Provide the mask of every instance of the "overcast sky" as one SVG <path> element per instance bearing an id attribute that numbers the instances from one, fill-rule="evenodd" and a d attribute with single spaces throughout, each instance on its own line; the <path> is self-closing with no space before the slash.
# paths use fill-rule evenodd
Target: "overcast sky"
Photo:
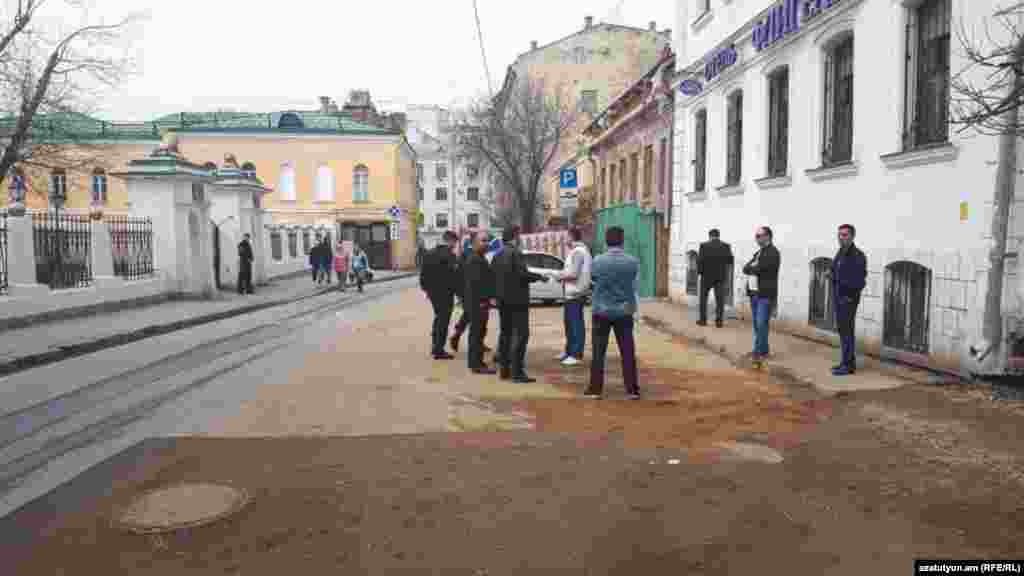
<path id="1" fill-rule="evenodd" d="M 451 105 L 487 91 L 471 0 L 379 0 L 361 1 L 291 0 L 265 4 L 235 0 L 105 0 L 101 6 L 113 16 L 147 8 L 148 17 L 133 36 L 133 48 L 140 65 L 139 72 L 101 102 L 101 116 L 111 120 L 142 121 L 165 113 L 222 109 L 258 111 L 316 107 L 318 95 L 332 96 L 341 104 L 351 89 L 368 88 L 380 108 L 401 109 L 406 103 Z M 617 4 L 621 4 L 621 23 L 644 28 L 654 19 L 659 30 L 673 28 L 674 0 L 477 0 L 493 88 L 500 86 L 506 67 L 536 39 L 542 45 L 582 29 L 585 14 L 594 16 L 596 21 L 609 21 Z"/>

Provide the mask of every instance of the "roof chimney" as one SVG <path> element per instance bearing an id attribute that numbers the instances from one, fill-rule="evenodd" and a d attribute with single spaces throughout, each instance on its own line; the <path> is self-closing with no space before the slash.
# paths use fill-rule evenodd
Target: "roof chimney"
<path id="1" fill-rule="evenodd" d="M 656 21 L 650 21 L 649 24 L 649 31 L 656 31 Z"/>
<path id="2" fill-rule="evenodd" d="M 593 16 L 585 16 L 585 29 L 589 29 L 592 28 L 593 24 Z"/>
<path id="3" fill-rule="evenodd" d="M 538 42 L 536 40 L 532 40 L 534 41 L 531 41 L 531 50 L 536 50 L 538 46 Z"/>

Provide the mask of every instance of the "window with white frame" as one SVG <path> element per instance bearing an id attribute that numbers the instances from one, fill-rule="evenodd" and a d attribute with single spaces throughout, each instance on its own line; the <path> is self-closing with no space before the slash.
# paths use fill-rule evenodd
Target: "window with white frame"
<path id="1" fill-rule="evenodd" d="M 435 173 L 436 179 L 441 180 L 446 180 L 448 173 L 448 168 L 446 163 L 439 162 L 435 164 Z"/>
<path id="2" fill-rule="evenodd" d="M 584 113 L 597 114 L 597 90 L 582 90 L 579 102 L 579 110 Z"/>
<path id="3" fill-rule="evenodd" d="M 479 187 L 468 187 L 466 194 L 466 201 L 477 202 L 479 201 Z"/>
<path id="4" fill-rule="evenodd" d="M 296 201 L 295 178 L 295 172 L 294 165 L 288 161 L 281 166 L 281 171 L 279 176 L 278 189 L 280 193 L 281 200 L 288 201 Z"/>
<path id="5" fill-rule="evenodd" d="M 448 195 L 447 188 L 443 187 L 439 187 L 435 189 L 435 201 L 447 201 Z"/>
<path id="6" fill-rule="evenodd" d="M 367 167 L 363 165 L 357 165 L 353 171 L 353 202 L 369 202 L 368 185 L 368 177 L 369 173 Z"/>
<path id="7" fill-rule="evenodd" d="M 322 165 L 317 168 L 317 201 L 329 202 L 334 200 L 335 192 L 335 187 L 333 170 L 328 166 Z"/>
<path id="8" fill-rule="evenodd" d="M 727 156 L 726 185 L 735 185 L 740 182 L 742 174 L 742 140 L 743 118 L 743 92 L 739 90 L 729 95 L 727 105 Z"/>
<path id="9" fill-rule="evenodd" d="M 909 11 L 906 32 L 906 44 L 908 52 L 906 60 L 906 108 L 903 137 L 903 148 L 908 149 L 947 142 L 949 137 L 948 123 L 950 96 L 950 38 L 951 0 L 925 0 Z"/>
<path id="10" fill-rule="evenodd" d="M 769 96 L 769 116 L 768 167 L 768 177 L 778 177 L 783 176 L 787 173 L 788 165 L 788 136 L 789 72 L 788 67 L 781 67 L 770 74 L 768 78 Z"/>
<path id="11" fill-rule="evenodd" d="M 825 62 L 825 70 L 822 165 L 829 166 L 852 162 L 854 74 L 853 62 L 854 54 L 854 38 L 851 33 L 835 41 L 826 49 Z"/>
<path id="12" fill-rule="evenodd" d="M 92 196 L 94 204 L 107 204 L 108 200 L 108 178 L 103 168 L 94 168 L 92 175 Z"/>
<path id="13" fill-rule="evenodd" d="M 695 116 L 695 128 L 694 132 L 695 136 L 694 149 L 695 153 L 694 164 L 694 192 L 700 192 L 706 190 L 707 144 L 707 109 L 700 109 Z"/>
<path id="14" fill-rule="evenodd" d="M 435 217 L 435 224 L 437 228 L 447 228 L 449 224 L 448 221 L 448 214 L 444 213 L 438 213 Z"/>

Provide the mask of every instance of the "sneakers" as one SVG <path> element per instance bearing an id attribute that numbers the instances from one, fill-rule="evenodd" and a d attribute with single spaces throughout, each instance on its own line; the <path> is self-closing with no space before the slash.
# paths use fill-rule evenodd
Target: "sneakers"
<path id="1" fill-rule="evenodd" d="M 568 358 L 569 356 L 568 354 L 562 353 L 555 359 L 559 362 L 562 362 Z"/>
<path id="2" fill-rule="evenodd" d="M 602 398 L 602 394 L 597 392 L 592 392 L 588 391 L 583 394 L 583 398 L 586 399 L 592 399 L 596 400 Z"/>
<path id="3" fill-rule="evenodd" d="M 560 363 L 564 366 L 577 366 L 581 364 L 581 361 L 576 358 L 572 356 L 568 356 Z"/>
<path id="4" fill-rule="evenodd" d="M 642 396 L 638 393 L 629 393 L 631 394 L 627 394 L 627 398 L 630 400 L 640 400 Z"/>

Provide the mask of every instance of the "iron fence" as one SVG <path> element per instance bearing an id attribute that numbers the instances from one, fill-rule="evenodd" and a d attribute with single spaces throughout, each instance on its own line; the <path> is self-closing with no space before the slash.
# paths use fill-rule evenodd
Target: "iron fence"
<path id="1" fill-rule="evenodd" d="M 105 218 L 110 232 L 114 275 L 128 280 L 132 280 L 151 276 L 154 272 L 152 220 L 148 218 L 141 218 L 126 216 L 109 216 Z"/>
<path id="2" fill-rule="evenodd" d="M 0 294 L 6 294 L 8 287 L 8 261 L 7 238 L 7 215 L 6 211 L 0 211 Z"/>
<path id="3" fill-rule="evenodd" d="M 65 214 L 46 213 L 32 213 L 34 246 L 36 265 L 36 278 L 38 283 L 48 285 L 52 289 L 62 289 L 88 286 L 92 282 L 91 259 L 91 229 L 89 217 L 85 216 Z"/>

